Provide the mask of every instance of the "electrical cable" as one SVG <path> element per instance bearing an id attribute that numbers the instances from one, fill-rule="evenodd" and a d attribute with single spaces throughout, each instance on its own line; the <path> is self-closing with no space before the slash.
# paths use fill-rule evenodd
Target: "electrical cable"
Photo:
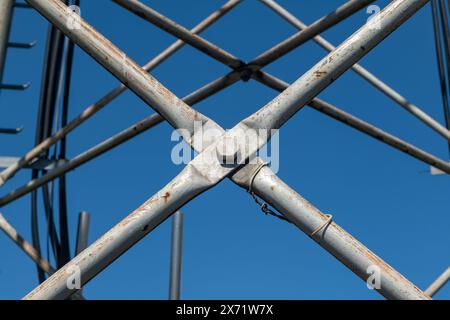
<path id="1" fill-rule="evenodd" d="M 436 53 L 438 64 L 438 69 L 440 81 L 442 99 L 443 103 L 444 115 L 447 129 L 450 125 L 449 103 L 448 90 L 447 80 L 445 73 L 444 56 L 443 58 L 442 48 L 441 33 L 438 15 L 438 11 L 437 0 L 432 0 L 431 3 L 433 23 L 434 32 L 435 36 L 435 41 Z M 447 65 L 449 66 L 450 61 L 447 61 Z M 450 153 L 450 143 L 448 146 Z M 450 73 L 450 69 L 448 69 L 449 75 Z M 447 59 L 450 57 L 447 55 Z"/>

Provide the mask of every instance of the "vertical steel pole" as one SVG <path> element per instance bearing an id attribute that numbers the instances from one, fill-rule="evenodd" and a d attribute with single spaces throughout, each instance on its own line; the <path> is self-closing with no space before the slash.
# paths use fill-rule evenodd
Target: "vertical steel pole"
<path id="1" fill-rule="evenodd" d="M 77 255 L 85 249 L 88 245 L 88 235 L 90 220 L 90 216 L 89 212 L 83 211 L 84 212 L 80 212 L 78 219 L 78 225 L 76 243 L 75 254 Z"/>
<path id="2" fill-rule="evenodd" d="M 11 24 L 13 9 L 14 0 L 1 0 L 0 3 L 0 84 L 2 83 L 4 67 L 6 59 L 6 55 Z"/>
<path id="3" fill-rule="evenodd" d="M 89 212 L 85 211 L 83 211 L 79 213 L 78 222 L 77 235 L 76 242 L 75 255 L 77 255 L 82 252 L 82 251 L 88 247 L 88 236 L 90 221 L 90 216 Z M 82 288 L 79 292 L 81 294 L 82 292 Z"/>
<path id="4" fill-rule="evenodd" d="M 171 251 L 170 272 L 169 295 L 169 300 L 180 300 L 181 283 L 182 249 L 183 239 L 184 219 L 184 215 L 178 210 L 173 217 L 172 228 Z"/>

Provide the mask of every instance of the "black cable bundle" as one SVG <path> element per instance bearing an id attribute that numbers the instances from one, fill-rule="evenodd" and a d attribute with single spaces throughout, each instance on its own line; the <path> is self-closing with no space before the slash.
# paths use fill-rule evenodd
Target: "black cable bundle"
<path id="1" fill-rule="evenodd" d="M 450 40 L 449 17 L 449 7 L 446 7 L 444 0 L 432 0 L 431 4 L 436 47 L 436 51 L 440 81 L 443 104 L 446 127 L 450 130 L 450 119 L 449 96 L 450 72 Z M 442 41 L 444 44 L 444 48 L 442 48 Z M 450 151 L 450 142 L 449 144 L 449 153 Z M 445 59 L 443 58 L 445 53 Z M 446 68 L 447 74 L 445 71 Z"/>
<path id="2" fill-rule="evenodd" d="M 70 91 L 70 87 L 74 50 L 74 44 L 59 30 L 50 24 L 49 28 L 45 55 L 36 130 L 35 142 L 36 146 L 60 127 L 67 125 Z M 58 179 L 59 229 L 56 226 L 54 216 L 55 208 L 53 194 L 53 182 L 42 186 L 42 194 L 47 227 L 47 255 L 50 262 L 50 255 L 48 246 L 50 246 L 58 268 L 70 261 L 70 249 L 68 223 L 66 180 L 64 175 Z M 38 212 L 38 190 L 32 192 L 31 203 L 31 215 L 32 237 L 34 247 L 41 253 Z M 54 146 L 53 153 L 54 160 L 65 159 L 66 155 L 66 138 Z M 33 169 L 32 174 L 32 179 L 36 179 L 40 174 L 45 174 L 46 170 Z M 79 5 L 79 0 L 64 0 L 65 5 Z M 38 275 L 40 283 L 45 280 L 45 275 L 38 267 Z M 49 158 L 50 151 L 41 154 L 41 158 Z"/>

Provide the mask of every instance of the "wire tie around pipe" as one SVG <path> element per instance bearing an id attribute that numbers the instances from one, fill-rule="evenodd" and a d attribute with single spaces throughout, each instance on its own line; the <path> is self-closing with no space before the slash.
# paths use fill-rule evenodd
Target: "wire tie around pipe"
<path id="1" fill-rule="evenodd" d="M 253 191 L 253 184 L 256 177 L 263 167 L 264 167 L 268 164 L 263 162 L 264 163 L 260 163 L 254 171 L 250 179 L 249 184 L 248 191 L 251 195 L 254 200 L 260 207 L 264 214 L 269 215 L 271 215 L 279 219 L 287 222 L 292 223 L 292 222 L 282 215 L 277 213 L 270 209 L 268 204 L 259 199 Z"/>
<path id="2" fill-rule="evenodd" d="M 330 214 L 326 214 L 326 215 L 328 218 L 325 222 L 314 231 L 310 234 L 310 237 L 312 237 L 318 233 L 320 231 L 326 227 L 332 222 L 333 218 L 334 217 Z"/>

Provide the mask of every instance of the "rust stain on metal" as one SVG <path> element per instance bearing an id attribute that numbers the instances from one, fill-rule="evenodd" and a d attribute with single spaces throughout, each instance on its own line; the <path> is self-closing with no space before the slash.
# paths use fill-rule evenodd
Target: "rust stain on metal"
<path id="1" fill-rule="evenodd" d="M 327 74 L 327 72 L 325 71 L 317 70 L 319 71 L 315 71 L 314 74 L 317 78 L 319 78 Z"/>
<path id="2" fill-rule="evenodd" d="M 391 266 L 368 249 L 352 236 L 346 232 L 337 224 L 333 223 L 332 226 L 340 235 L 343 238 L 349 240 L 345 242 L 352 244 L 353 248 L 369 259 L 373 264 L 378 266 L 386 276 L 388 273 L 392 278 L 396 279 L 402 283 L 408 285 L 416 291 L 420 295 L 426 298 L 430 298 L 421 291 L 421 290 L 402 275 L 395 270 Z M 363 275 L 360 275 L 365 281 L 368 276 L 368 273 Z M 343 261 L 338 258 L 338 260 Z M 359 272 L 354 272 L 357 274 Z"/>
<path id="3" fill-rule="evenodd" d="M 162 197 L 163 198 L 165 203 L 167 203 L 168 199 L 170 196 L 170 192 L 166 192 Z"/>

